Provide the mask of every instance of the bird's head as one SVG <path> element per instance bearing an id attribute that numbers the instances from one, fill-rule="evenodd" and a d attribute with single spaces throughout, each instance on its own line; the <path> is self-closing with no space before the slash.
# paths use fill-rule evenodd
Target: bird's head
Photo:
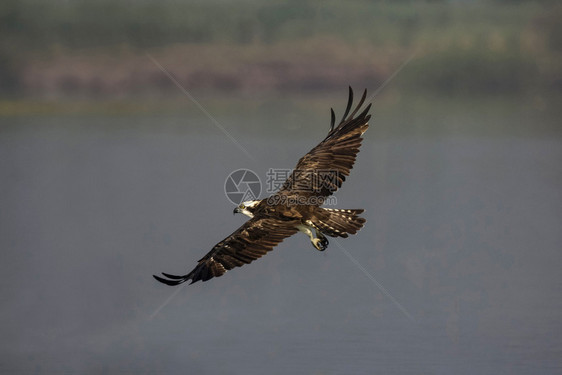
<path id="1" fill-rule="evenodd" d="M 252 218 L 257 207 L 260 202 L 259 200 L 255 200 L 251 201 L 247 201 L 243 202 L 235 208 L 233 212 L 234 214 L 239 213 L 241 213 Z"/>

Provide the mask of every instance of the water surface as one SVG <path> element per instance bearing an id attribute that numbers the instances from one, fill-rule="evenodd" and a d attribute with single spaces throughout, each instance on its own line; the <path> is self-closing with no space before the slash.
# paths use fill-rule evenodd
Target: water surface
<path id="1" fill-rule="evenodd" d="M 166 306 L 158 310 L 175 289 L 154 282 L 151 273 L 185 273 L 216 243 L 243 223 L 243 216 L 232 216 L 232 206 L 223 192 L 225 177 L 236 168 L 250 168 L 264 179 L 268 168 L 289 168 L 323 136 L 328 124 L 326 111 L 286 110 L 272 117 L 273 102 L 227 114 L 213 108 L 215 116 L 256 160 L 251 160 L 194 108 L 192 114 L 147 116 L 33 116 L 4 118 L 0 141 L 0 236 L 2 284 L 0 288 L 1 352 L 0 371 L 6 373 L 153 373 L 157 372 L 279 374 L 385 373 L 390 374 L 494 374 L 561 373 L 562 365 L 561 186 L 562 139 L 553 124 L 558 122 L 556 108 L 524 106 L 516 99 L 495 105 L 449 101 L 447 106 L 436 100 L 427 109 L 414 106 L 375 107 L 375 118 L 352 174 L 336 197 L 340 208 L 366 208 L 367 225 L 359 234 L 338 242 L 370 274 L 369 278 L 334 242 L 323 254 L 313 249 L 305 235 L 295 235 L 259 261 L 212 280 L 183 288 Z"/>

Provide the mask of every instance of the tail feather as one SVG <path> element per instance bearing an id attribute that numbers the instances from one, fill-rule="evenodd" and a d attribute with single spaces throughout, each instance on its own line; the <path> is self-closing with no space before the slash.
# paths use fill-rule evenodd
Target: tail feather
<path id="1" fill-rule="evenodd" d="M 365 211 L 362 209 L 340 209 L 320 208 L 313 223 L 322 233 L 332 237 L 341 237 L 346 238 L 350 234 L 354 234 L 361 229 L 366 221 L 366 220 L 358 215 Z"/>

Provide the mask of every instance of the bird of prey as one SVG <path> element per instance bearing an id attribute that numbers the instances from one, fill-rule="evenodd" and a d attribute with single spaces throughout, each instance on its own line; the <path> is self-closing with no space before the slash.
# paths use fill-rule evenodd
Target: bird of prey
<path id="1" fill-rule="evenodd" d="M 190 284 L 200 280 L 204 281 L 221 276 L 228 270 L 248 264 L 264 255 L 285 239 L 300 231 L 306 234 L 316 249 L 322 251 L 329 245 L 326 236 L 345 238 L 361 229 L 366 220 L 358 215 L 365 211 L 361 209 L 338 209 L 321 207 L 325 199 L 337 190 L 345 180 L 353 166 L 362 141 L 362 136 L 368 127 L 370 104 L 358 114 L 366 99 L 366 89 L 354 110 L 350 113 L 353 101 L 353 92 L 350 86 L 347 107 L 339 124 L 335 127 L 335 114 L 331 108 L 331 126 L 326 138 L 299 160 L 296 166 L 278 192 L 265 199 L 248 201 L 242 203 L 234 209 L 234 213 L 241 213 L 251 217 L 240 228 L 217 244 L 202 258 L 191 272 L 181 276 L 162 273 L 163 277 L 154 275 L 155 279 L 167 285 L 178 285 L 190 280 Z"/>

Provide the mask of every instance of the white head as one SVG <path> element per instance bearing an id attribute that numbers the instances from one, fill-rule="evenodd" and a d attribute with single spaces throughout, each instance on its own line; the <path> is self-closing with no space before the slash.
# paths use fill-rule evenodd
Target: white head
<path id="1" fill-rule="evenodd" d="M 243 202 L 238 206 L 234 209 L 234 214 L 238 213 L 242 213 L 251 218 L 254 216 L 254 212 L 260 202 L 260 200 L 254 200 L 252 201 L 247 201 Z"/>

